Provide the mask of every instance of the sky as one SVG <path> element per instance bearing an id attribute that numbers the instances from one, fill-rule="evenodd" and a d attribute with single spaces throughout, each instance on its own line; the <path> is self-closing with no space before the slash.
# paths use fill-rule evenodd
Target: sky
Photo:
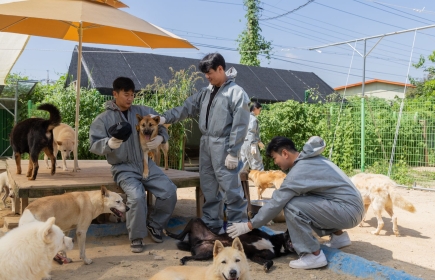
<path id="1" fill-rule="evenodd" d="M 261 66 L 265 67 L 300 71 L 313 72 L 332 87 L 337 87 L 362 81 L 363 67 L 363 41 L 349 43 L 361 54 L 356 53 L 348 44 L 323 48 L 316 51 L 309 48 L 405 30 L 427 26 L 435 23 L 435 1 L 421 0 L 294 0 L 263 0 L 261 4 L 260 26 L 265 39 L 272 42 L 272 60 L 261 57 Z M 237 38 L 246 27 L 245 10 L 242 0 L 123 0 L 129 7 L 122 10 L 165 29 L 189 41 L 199 49 L 149 49 L 110 45 L 82 44 L 86 46 L 194 58 L 199 60 L 206 54 L 212 52 L 220 52 L 228 62 L 239 63 L 240 55 L 237 49 Z M 409 67 L 411 60 L 414 64 L 422 54 L 425 58 L 435 50 L 435 28 L 384 37 L 379 43 L 377 39 L 367 39 L 367 53 L 377 42 L 378 44 L 366 59 L 366 80 L 379 79 L 405 83 L 409 72 L 410 77 L 422 79 L 425 74 L 422 70 Z M 68 71 L 73 49 L 77 42 L 39 37 L 31 37 L 24 51 L 10 73 L 17 73 L 30 79 L 43 80 L 47 79 L 54 80 Z"/>

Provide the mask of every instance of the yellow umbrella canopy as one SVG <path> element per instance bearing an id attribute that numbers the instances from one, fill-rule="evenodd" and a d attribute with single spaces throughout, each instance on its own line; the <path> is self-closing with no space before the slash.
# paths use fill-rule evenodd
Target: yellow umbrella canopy
<path id="1" fill-rule="evenodd" d="M 117 0 L 88 0 L 90 1 L 94 1 L 106 4 L 116 8 L 127 8 L 128 6 L 122 2 Z"/>
<path id="2" fill-rule="evenodd" d="M 79 42 L 78 55 L 77 88 L 75 129 L 76 135 L 76 144 L 78 140 L 79 114 L 82 42 L 100 44 L 108 44 L 149 48 L 196 48 L 186 40 L 148 22 L 115 8 L 117 0 L 0 0 L 0 32 L 16 33 L 75 41 Z M 77 171 L 78 163 L 75 158 L 73 171 Z"/>

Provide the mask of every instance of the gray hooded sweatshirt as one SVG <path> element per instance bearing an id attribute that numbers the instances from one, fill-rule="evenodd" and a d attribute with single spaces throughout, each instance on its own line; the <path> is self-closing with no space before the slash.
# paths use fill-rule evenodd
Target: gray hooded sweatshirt
<path id="1" fill-rule="evenodd" d="M 287 203 L 291 203 L 292 198 L 296 196 L 314 196 L 323 198 L 334 202 L 351 216 L 356 226 L 361 220 L 364 211 L 363 200 L 359 192 L 345 173 L 328 159 L 320 155 L 326 147 L 324 140 L 317 136 L 313 136 L 307 141 L 295 162 L 295 164 L 286 177 L 280 188 L 274 191 L 272 197 L 260 210 L 251 221 L 254 229 L 262 226 L 277 216 Z"/>

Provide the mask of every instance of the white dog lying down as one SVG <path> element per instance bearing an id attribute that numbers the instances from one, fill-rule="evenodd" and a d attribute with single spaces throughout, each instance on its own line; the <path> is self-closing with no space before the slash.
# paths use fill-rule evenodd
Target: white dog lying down
<path id="1" fill-rule="evenodd" d="M 16 228 L 7 233 L 4 237 L 0 238 L 0 279 L 15 280 L 33 280 L 50 279 L 49 273 L 51 269 L 53 258 L 59 250 L 70 250 L 74 247 L 72 238 L 66 237 L 60 228 L 54 224 L 56 219 L 52 217 L 45 222 L 36 221 Z"/>
<path id="2" fill-rule="evenodd" d="M 86 233 L 93 219 L 103 213 L 113 213 L 119 217 L 123 216 L 125 212 L 129 209 L 123 202 L 122 197 L 117 193 L 109 191 L 103 185 L 100 190 L 95 191 L 75 192 L 67 193 L 60 195 L 50 196 L 39 198 L 28 205 L 24 211 L 19 221 L 19 226 L 35 221 L 45 221 L 51 216 L 56 217 L 56 224 L 64 231 L 68 231 L 75 228 L 80 252 L 80 258 L 87 264 L 92 264 L 92 259 L 86 258 L 85 251 Z"/>

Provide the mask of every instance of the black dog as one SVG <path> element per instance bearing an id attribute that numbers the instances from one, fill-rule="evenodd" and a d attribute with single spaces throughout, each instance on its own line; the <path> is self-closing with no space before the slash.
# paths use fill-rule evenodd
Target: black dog
<path id="1" fill-rule="evenodd" d="M 38 157 L 41 151 L 44 151 L 50 159 L 52 165 L 51 170 L 51 174 L 54 175 L 56 170 L 56 159 L 53 153 L 53 129 L 60 124 L 61 118 L 59 110 L 53 104 L 43 104 L 38 107 L 39 110 L 44 110 L 49 112 L 50 116 L 49 120 L 38 118 L 30 118 L 17 123 L 12 130 L 10 137 L 10 143 L 15 154 L 15 158 L 17 169 L 17 174 L 21 174 L 21 155 L 24 153 L 29 153 L 29 164 L 27 174 L 28 180 L 35 180 L 39 169 L 38 161 Z"/>
<path id="2" fill-rule="evenodd" d="M 181 241 L 177 245 L 178 249 L 192 252 L 192 256 L 186 256 L 180 259 L 181 266 L 190 260 L 208 260 L 213 258 L 213 248 L 215 240 L 221 241 L 224 246 L 231 246 L 233 239 L 226 234 L 216 235 L 209 229 L 201 219 L 197 218 L 191 220 L 180 234 L 175 234 L 167 232 L 168 236 Z M 258 229 L 255 229 L 250 232 L 239 236 L 240 241 L 242 242 L 245 254 L 251 260 L 263 266 L 266 273 L 273 265 L 272 259 L 278 257 L 294 252 L 288 232 L 275 235 L 270 235 Z M 188 241 L 183 241 L 187 234 L 189 234 Z M 280 252 L 283 247 L 285 252 Z"/>

